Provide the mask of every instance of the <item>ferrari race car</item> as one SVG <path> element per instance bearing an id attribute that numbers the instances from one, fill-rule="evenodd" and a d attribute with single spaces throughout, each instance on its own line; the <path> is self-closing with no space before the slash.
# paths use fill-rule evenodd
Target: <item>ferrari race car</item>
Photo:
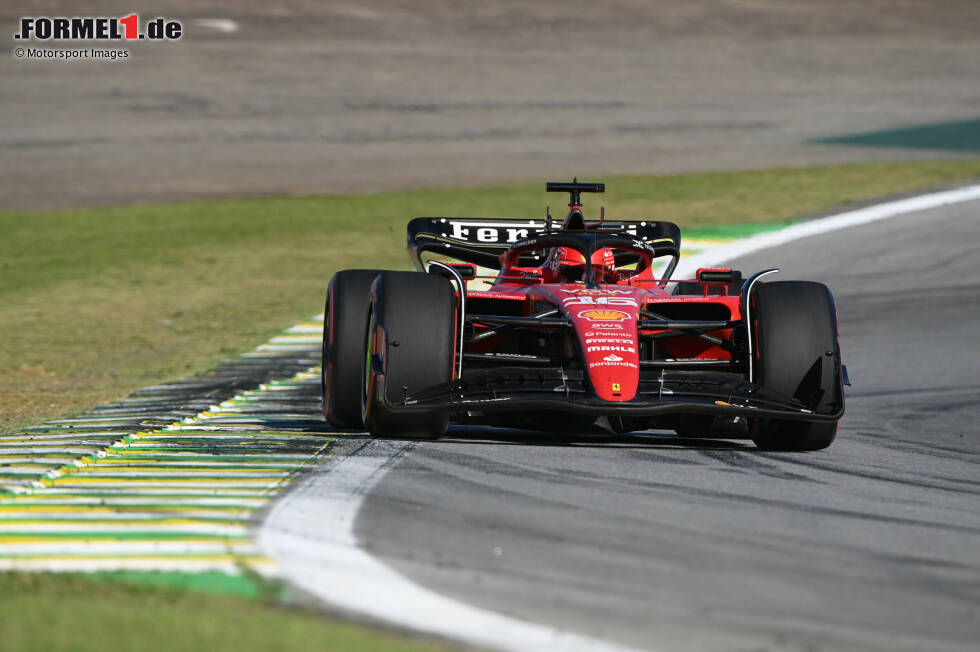
<path id="1" fill-rule="evenodd" d="M 408 223 L 408 249 L 418 272 L 359 269 L 340 271 L 331 279 L 326 298 L 322 374 L 324 416 L 336 427 L 365 428 L 378 436 L 437 437 L 446 433 L 449 422 L 561 432 L 626 431 L 669 428 L 684 436 L 750 437 L 760 448 L 803 451 L 826 448 L 833 440 L 843 411 L 846 370 L 841 361 L 834 297 L 824 284 L 804 281 L 759 282 L 776 269 L 763 270 L 746 278 L 732 269 L 699 269 L 694 279 L 671 280 L 679 255 L 681 235 L 677 224 L 661 221 L 617 221 L 584 219 L 580 194 L 605 192 L 604 183 L 548 182 L 546 190 L 570 193 L 569 211 L 559 226 L 548 213 L 546 219 L 415 218 Z"/>

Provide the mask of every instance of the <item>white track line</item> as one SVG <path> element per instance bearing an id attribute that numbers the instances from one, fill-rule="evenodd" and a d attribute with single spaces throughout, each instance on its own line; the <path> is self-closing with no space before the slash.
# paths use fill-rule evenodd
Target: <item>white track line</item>
<path id="1" fill-rule="evenodd" d="M 257 533 L 260 552 L 277 560 L 285 578 L 333 606 L 420 631 L 456 639 L 480 647 L 505 650 L 628 650 L 618 645 L 477 608 L 433 592 L 399 574 L 359 548 L 353 530 L 356 516 L 366 496 L 409 445 L 375 441 L 354 455 L 342 459 L 323 473 L 311 473 L 273 506 Z M 980 198 L 980 185 L 888 202 L 798 224 L 780 230 L 742 239 L 681 261 L 676 277 L 687 278 L 700 267 L 712 266 L 765 248 L 777 246 L 798 239 L 931 208 Z"/>
<path id="2" fill-rule="evenodd" d="M 909 213 L 980 198 L 980 184 L 962 188 L 932 193 L 883 203 L 830 216 L 798 223 L 776 231 L 772 231 L 741 239 L 682 260 L 673 276 L 678 279 L 692 278 L 698 268 L 709 267 L 764 249 L 777 246 L 800 239 L 860 225 Z"/>
<path id="3" fill-rule="evenodd" d="M 341 459 L 325 473 L 313 473 L 302 480 L 270 511 L 258 534 L 260 552 L 277 560 L 285 578 L 328 603 L 346 610 L 364 614 L 405 627 L 463 641 L 482 648 L 505 650 L 623 651 L 629 648 L 521 620 L 465 604 L 419 586 L 375 559 L 358 547 L 353 531 L 355 517 L 367 493 L 383 476 L 410 444 L 391 442 L 372 442 L 357 453 Z"/>

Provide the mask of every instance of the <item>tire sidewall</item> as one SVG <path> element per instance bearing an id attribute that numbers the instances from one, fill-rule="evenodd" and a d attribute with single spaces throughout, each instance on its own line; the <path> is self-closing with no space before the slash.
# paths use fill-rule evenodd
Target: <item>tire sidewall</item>
<path id="1" fill-rule="evenodd" d="M 372 287 L 365 348 L 364 373 L 361 395 L 363 421 L 372 434 L 418 438 L 437 437 L 444 433 L 448 425 L 448 412 L 444 410 L 397 412 L 397 406 L 407 396 L 424 389 L 447 382 L 451 379 L 454 352 L 456 299 L 449 281 L 438 276 L 416 272 L 388 272 L 378 277 Z"/>
<path id="2" fill-rule="evenodd" d="M 769 390 L 801 401 L 815 412 L 824 414 L 836 411 L 836 403 L 842 400 L 840 348 L 838 340 L 837 315 L 833 297 L 827 285 L 808 281 L 779 281 L 757 284 L 751 299 L 751 322 L 756 383 Z M 761 448 L 773 450 L 816 450 L 828 446 L 836 436 L 837 422 L 755 419 L 752 425 L 753 439 Z"/>
<path id="3" fill-rule="evenodd" d="M 363 428 L 359 397 L 363 371 L 363 349 L 371 286 L 382 270 L 355 269 L 341 271 L 333 276 L 328 287 L 324 316 L 324 332 L 322 348 L 321 381 L 324 415 L 334 426 L 349 428 Z"/>

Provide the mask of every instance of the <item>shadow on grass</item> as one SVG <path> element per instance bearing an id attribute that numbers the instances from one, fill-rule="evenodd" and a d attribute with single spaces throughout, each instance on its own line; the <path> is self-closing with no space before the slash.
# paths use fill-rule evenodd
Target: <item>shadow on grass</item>
<path id="1" fill-rule="evenodd" d="M 980 152 L 980 119 L 927 124 L 889 130 L 859 133 L 815 140 L 810 142 L 826 144 L 840 144 L 862 146 L 941 150 L 961 152 Z"/>

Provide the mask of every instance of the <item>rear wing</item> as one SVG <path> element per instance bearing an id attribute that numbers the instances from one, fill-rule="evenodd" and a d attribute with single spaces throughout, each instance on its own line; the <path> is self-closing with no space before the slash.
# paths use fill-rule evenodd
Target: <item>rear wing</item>
<path id="1" fill-rule="evenodd" d="M 410 221 L 407 228 L 408 249 L 413 262 L 420 271 L 424 270 L 422 254 L 426 252 L 442 255 L 490 269 L 501 269 L 500 256 L 515 242 L 562 230 L 541 219 L 500 219 L 445 217 L 418 217 Z M 681 236 L 679 227 L 672 222 L 634 221 L 604 221 L 586 224 L 586 230 L 632 237 L 650 244 L 655 250 L 657 256 L 679 256 Z M 530 252 L 521 256 L 519 265 L 529 267 L 543 265 L 545 252 Z M 617 254 L 617 264 L 629 264 L 628 260 L 619 260 L 623 257 Z"/>

